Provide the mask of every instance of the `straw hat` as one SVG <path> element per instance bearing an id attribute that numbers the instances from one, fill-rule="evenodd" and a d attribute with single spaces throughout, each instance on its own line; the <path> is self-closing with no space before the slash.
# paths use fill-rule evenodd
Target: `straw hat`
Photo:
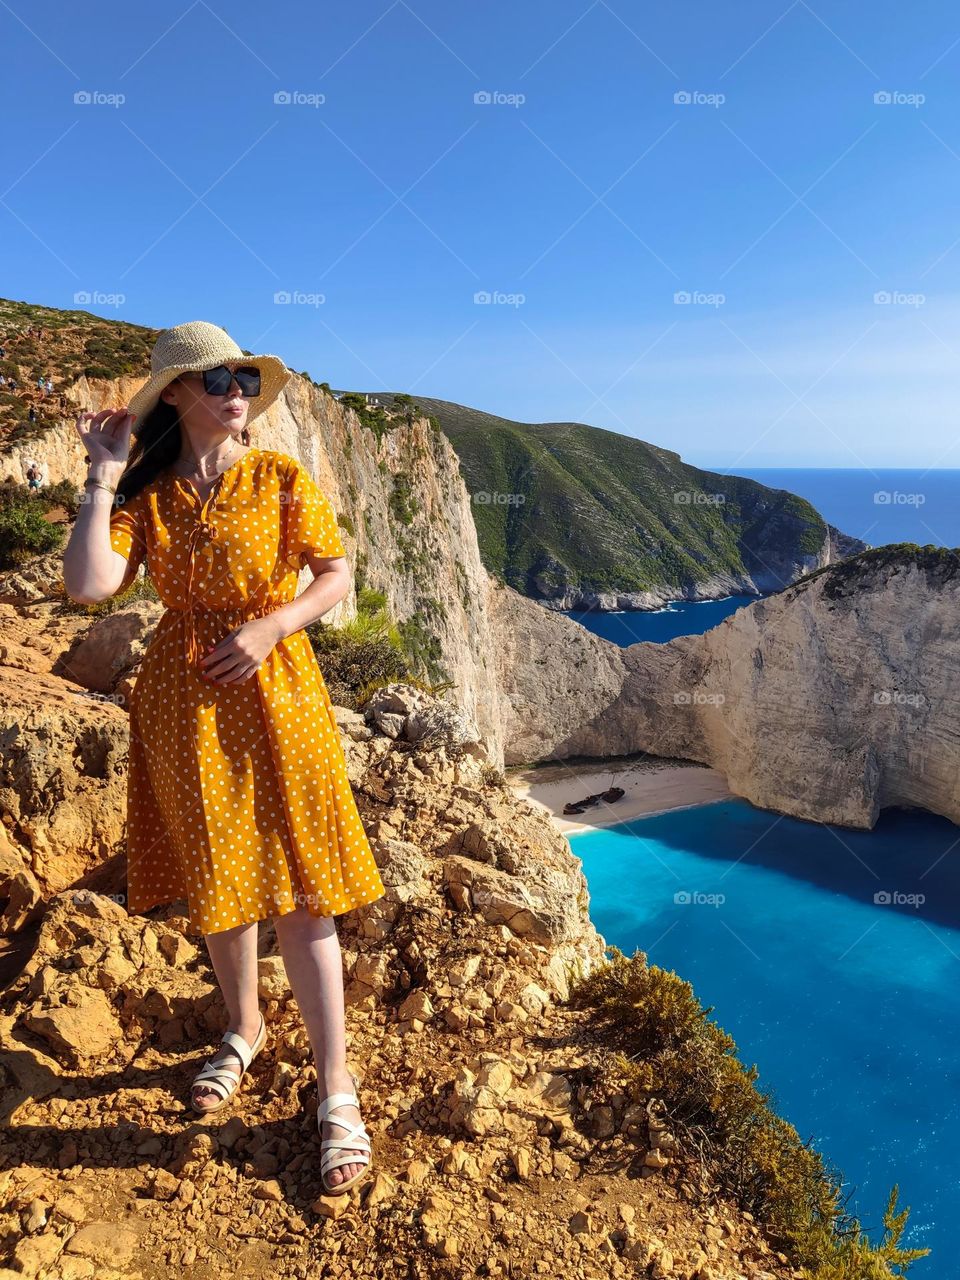
<path id="1" fill-rule="evenodd" d="M 281 359 L 274 355 L 247 356 L 222 328 L 205 321 L 192 321 L 161 331 L 151 352 L 151 377 L 132 397 L 127 406 L 128 412 L 137 415 L 136 427 L 157 404 L 162 390 L 181 373 L 209 369 L 225 363 L 240 362 L 257 367 L 261 373 L 261 393 L 249 400 L 247 424 L 262 413 L 278 396 L 291 375 Z"/>

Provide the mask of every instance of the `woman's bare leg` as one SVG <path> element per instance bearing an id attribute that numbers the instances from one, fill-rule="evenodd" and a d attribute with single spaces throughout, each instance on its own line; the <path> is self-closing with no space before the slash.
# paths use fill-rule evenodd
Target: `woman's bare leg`
<path id="1" fill-rule="evenodd" d="M 295 910 L 276 917 L 274 923 L 285 969 L 311 1044 L 316 1065 L 319 1100 L 334 1092 L 353 1092 L 354 1086 L 346 1064 L 343 967 L 338 935 L 333 917 L 315 917 L 302 905 Z M 344 1164 L 329 1171 L 328 1180 L 333 1185 L 353 1177 L 365 1166 L 365 1162 Z M 362 1119 L 357 1107 L 345 1106 L 334 1113 L 353 1125 Z M 345 1131 L 325 1122 L 324 1138 L 342 1136 Z M 353 1147 L 360 1155 L 367 1153 Z"/>
<path id="2" fill-rule="evenodd" d="M 228 1030 L 236 1032 L 252 1045 L 260 1029 L 260 1013 L 258 995 L 257 955 L 258 921 L 203 936 L 229 1015 Z M 202 1084 L 194 1088 L 194 1099 L 198 1107 L 205 1108 L 220 1101 L 220 1095 Z M 216 1056 L 218 1062 L 223 1054 L 223 1068 L 241 1076 L 241 1060 L 225 1045 Z"/>

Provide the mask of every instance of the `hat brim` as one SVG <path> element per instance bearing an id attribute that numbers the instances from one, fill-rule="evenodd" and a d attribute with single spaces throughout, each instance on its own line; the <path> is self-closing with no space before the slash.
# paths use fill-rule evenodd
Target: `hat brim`
<path id="1" fill-rule="evenodd" d="M 293 374 L 278 356 L 267 354 L 247 357 L 230 357 L 229 361 L 257 366 L 261 373 L 261 390 L 259 395 L 250 399 L 246 423 L 250 423 L 261 414 L 276 400 Z M 183 372 L 198 372 L 226 361 L 220 360 L 213 363 L 208 360 L 180 366 L 172 366 L 152 376 L 134 394 L 128 402 L 127 411 L 137 416 L 132 431 L 136 434 L 138 426 L 155 407 L 159 401 L 161 391 Z"/>

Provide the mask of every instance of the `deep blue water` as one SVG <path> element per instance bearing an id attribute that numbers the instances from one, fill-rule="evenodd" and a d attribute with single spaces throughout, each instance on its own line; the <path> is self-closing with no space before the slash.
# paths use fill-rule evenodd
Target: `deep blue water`
<path id="1" fill-rule="evenodd" d="M 635 820 L 619 827 L 574 835 L 569 839 L 589 881 L 592 918 L 601 935 L 628 955 L 641 948 L 653 963 L 681 974 L 737 1044 L 741 1060 L 760 1069 L 759 1087 L 773 1091 L 775 1107 L 841 1171 L 853 1193 L 848 1206 L 877 1240 L 889 1188 L 900 1185 L 900 1207 L 912 1206 L 904 1243 L 934 1250 L 909 1270 L 919 1280 L 960 1278 L 956 1233 L 960 1204 L 960 827 L 931 815 L 887 810 L 871 833 L 783 818 L 734 799 Z"/>
<path id="2" fill-rule="evenodd" d="M 741 606 L 756 601 L 759 597 L 752 595 L 737 595 L 720 600 L 694 603 L 676 602 L 659 611 L 624 611 L 611 613 L 595 611 L 566 611 L 566 616 L 580 623 L 593 633 L 622 646 L 644 641 L 666 642 L 683 635 L 701 634 L 715 626 Z"/>
<path id="3" fill-rule="evenodd" d="M 896 542 L 910 542 L 955 547 L 960 544 L 960 470 L 858 469 L 736 469 L 736 473 L 753 478 L 770 487 L 785 489 L 809 500 L 825 519 L 843 532 L 875 546 Z"/>

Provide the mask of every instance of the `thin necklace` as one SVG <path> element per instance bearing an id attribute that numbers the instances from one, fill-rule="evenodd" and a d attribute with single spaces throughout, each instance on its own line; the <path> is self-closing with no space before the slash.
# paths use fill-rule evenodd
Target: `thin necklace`
<path id="1" fill-rule="evenodd" d="M 212 475 L 204 475 L 200 470 L 201 463 L 195 459 L 192 473 L 197 474 L 198 479 L 205 481 L 218 478 L 223 472 L 227 468 L 223 468 Z M 232 446 L 237 445 L 235 438 L 232 442 Z M 178 459 L 178 462 L 183 462 L 183 459 Z M 233 463 L 227 463 L 228 467 Z"/>

